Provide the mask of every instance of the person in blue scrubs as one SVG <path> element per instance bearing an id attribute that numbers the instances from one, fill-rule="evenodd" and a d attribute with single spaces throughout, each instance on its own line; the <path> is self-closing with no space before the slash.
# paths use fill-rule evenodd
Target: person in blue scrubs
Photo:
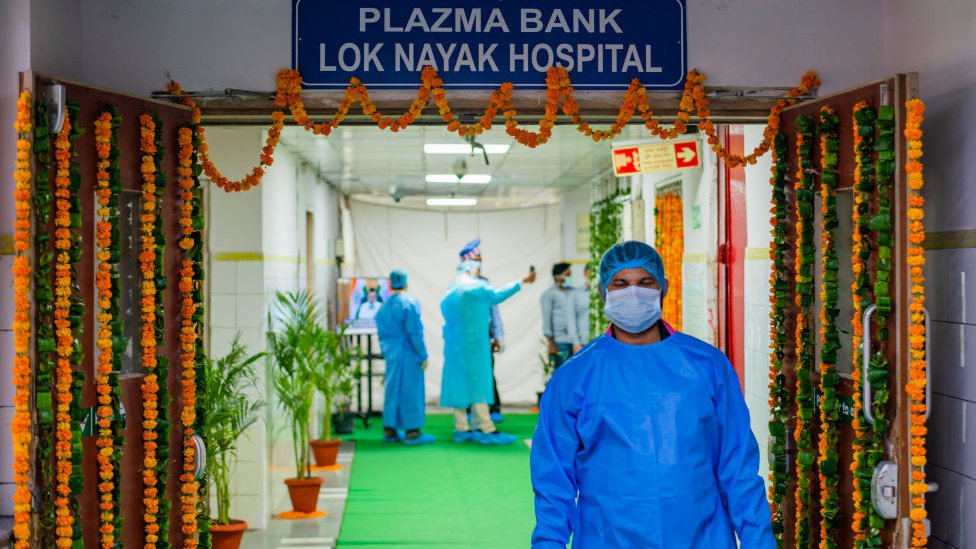
<path id="1" fill-rule="evenodd" d="M 447 291 L 441 303 L 441 309 L 444 319 L 444 363 L 441 398 L 442 406 L 455 409 L 455 442 L 475 441 L 483 444 L 494 445 L 511 444 L 516 439 L 511 435 L 498 432 L 490 418 L 489 405 L 494 401 L 489 337 L 490 307 L 504 301 L 519 291 L 523 285 L 535 281 L 535 273 L 531 272 L 520 282 L 514 281 L 496 290 L 480 279 L 480 262 L 465 259 L 458 267 L 458 275 Z M 472 410 L 470 423 L 465 409 L 470 406 Z"/>
<path id="2" fill-rule="evenodd" d="M 532 443 L 530 466 L 535 499 L 536 526 L 530 543 L 534 549 L 563 548 L 572 540 L 572 548 L 737 549 L 736 536 L 744 549 L 775 549 L 775 545 L 763 480 L 758 474 L 759 452 L 737 375 L 722 352 L 707 343 L 671 329 L 661 317 L 661 301 L 669 288 L 662 261 L 656 250 L 639 241 L 616 244 L 605 253 L 600 264 L 599 288 L 611 326 L 607 333 L 594 340 L 554 373 L 542 397 L 539 421 Z"/>
<path id="3" fill-rule="evenodd" d="M 375 317 L 380 345 L 385 361 L 385 389 L 383 413 L 384 439 L 388 442 L 402 441 L 406 444 L 415 445 L 432 443 L 435 439 L 432 435 L 421 433 L 421 429 L 425 424 L 425 396 L 424 375 L 428 356 L 424 341 L 419 303 L 406 293 L 407 274 L 400 270 L 394 270 L 389 277 L 392 295 L 381 307 Z M 401 438 L 399 431 L 406 432 Z"/>
<path id="4" fill-rule="evenodd" d="M 493 423 L 501 423 L 503 419 L 500 396 L 497 387 L 497 379 L 494 374 L 495 354 L 504 352 L 505 347 L 504 336 L 505 338 L 504 325 L 500 313 L 499 306 L 496 304 L 491 307 L 491 313 L 489 325 L 489 338 L 491 351 L 492 373 L 492 380 L 494 396 L 494 401 L 490 406 L 490 417 Z M 461 261 L 470 260 L 479 262 L 483 266 L 483 260 L 480 246 L 481 238 L 477 238 L 465 244 L 459 253 Z M 479 267 L 478 275 L 479 279 L 490 285 L 490 282 Z M 469 415 L 472 410 L 468 409 Z"/>

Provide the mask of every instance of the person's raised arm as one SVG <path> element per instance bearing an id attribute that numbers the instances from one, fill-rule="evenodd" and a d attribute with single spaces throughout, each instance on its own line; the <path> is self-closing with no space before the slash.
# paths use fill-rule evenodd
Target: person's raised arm
<path id="1" fill-rule="evenodd" d="M 565 549 L 572 535 L 578 486 L 575 471 L 575 458 L 579 445 L 576 427 L 577 410 L 571 395 L 572 388 L 560 388 L 553 378 L 544 392 L 540 407 L 539 420 L 532 440 L 530 467 L 535 503 L 536 524 L 530 545 L 534 549 Z"/>
<path id="2" fill-rule="evenodd" d="M 719 452 L 716 473 L 721 495 L 742 546 L 751 549 L 774 549 L 776 544 L 772 531 L 770 512 L 763 480 L 759 475 L 759 448 L 751 428 L 749 415 L 736 373 L 729 362 L 723 356 L 720 363 L 716 365 L 717 373 L 715 409 L 720 428 Z"/>

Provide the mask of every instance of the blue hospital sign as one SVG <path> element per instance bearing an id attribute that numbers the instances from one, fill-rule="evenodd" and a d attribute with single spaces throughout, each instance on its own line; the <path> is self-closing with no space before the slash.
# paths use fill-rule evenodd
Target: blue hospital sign
<path id="1" fill-rule="evenodd" d="M 302 75 L 304 88 L 343 89 L 354 75 L 372 88 L 405 89 L 417 87 L 422 69 L 429 65 L 438 70 L 446 87 L 469 89 L 492 88 L 508 80 L 520 88 L 545 88 L 545 71 L 554 64 L 566 68 L 576 89 L 625 89 L 635 76 L 648 88 L 662 90 L 681 89 L 686 71 L 685 0 L 524 0 L 443 1 L 429 0 L 396 1 L 392 0 L 341 2 L 333 0 L 293 0 L 292 21 L 293 25 L 292 64 Z"/>

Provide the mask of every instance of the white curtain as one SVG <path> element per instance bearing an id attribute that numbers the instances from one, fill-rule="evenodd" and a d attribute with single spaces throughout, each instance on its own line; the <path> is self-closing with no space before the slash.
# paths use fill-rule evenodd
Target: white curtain
<path id="1" fill-rule="evenodd" d="M 427 401 L 439 405 L 443 360 L 442 317 L 439 304 L 447 288 L 454 278 L 461 247 L 474 238 L 482 238 L 483 273 L 496 287 L 525 276 L 530 265 L 534 265 L 539 275 L 536 283 L 525 288 L 499 307 L 505 328 L 506 351 L 496 356 L 495 374 L 503 404 L 535 404 L 537 391 L 542 389 L 542 368 L 538 355 L 546 353 L 542 341 L 540 300 L 542 293 L 553 283 L 549 274 L 553 263 L 560 261 L 561 235 L 560 209 L 558 205 L 492 212 L 438 212 L 389 207 L 353 200 L 351 206 L 357 262 L 355 274 L 361 276 L 385 276 L 394 268 L 404 269 L 410 275 L 408 292 L 420 302 L 425 335 L 430 361 L 426 376 Z M 374 391 L 374 409 L 382 399 L 382 391 Z"/>

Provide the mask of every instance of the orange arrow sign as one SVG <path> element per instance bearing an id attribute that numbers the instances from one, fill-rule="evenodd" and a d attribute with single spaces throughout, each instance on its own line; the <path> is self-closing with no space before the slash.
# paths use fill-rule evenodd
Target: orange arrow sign
<path id="1" fill-rule="evenodd" d="M 668 142 L 660 141 L 614 148 L 612 154 L 615 175 L 620 176 L 635 174 L 697 168 L 701 164 L 697 140 L 686 140 L 679 142 Z"/>

